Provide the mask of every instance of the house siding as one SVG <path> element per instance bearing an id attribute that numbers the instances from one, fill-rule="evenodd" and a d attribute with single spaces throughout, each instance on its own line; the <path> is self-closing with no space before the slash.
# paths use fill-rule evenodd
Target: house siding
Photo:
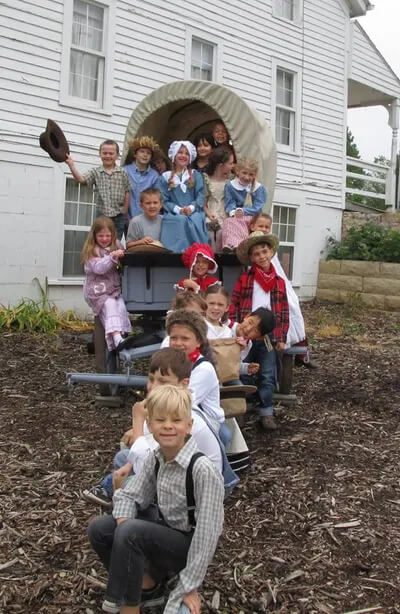
<path id="1" fill-rule="evenodd" d="M 328 226 L 334 235 L 340 233 L 340 211 L 343 206 L 344 146 L 347 77 L 346 68 L 350 20 L 343 0 L 332 0 L 327 3 L 316 0 L 304 0 L 304 16 L 298 25 L 272 17 L 272 0 L 254 0 L 231 2 L 228 11 L 226 1 L 216 0 L 212 4 L 205 0 L 183 3 L 173 0 L 167 4 L 151 0 L 133 3 L 129 0 L 115 0 L 115 21 L 112 114 L 60 104 L 60 87 L 63 37 L 64 5 L 63 0 L 16 0 L 12 3 L 0 3 L 0 26 L 2 65 L 0 76 L 0 161 L 7 164 L 8 179 L 1 184 L 0 214 L 8 248 L 12 247 L 16 227 L 23 238 L 19 247 L 26 252 L 21 258 L 17 275 L 10 260 L 0 280 L 0 302 L 14 302 L 22 296 L 33 295 L 32 278 L 60 280 L 62 268 L 64 184 L 67 166 L 54 164 L 38 146 L 38 138 L 49 117 L 60 123 L 69 141 L 74 158 L 82 171 L 98 163 L 98 145 L 104 138 L 113 138 L 122 144 L 128 119 L 136 105 L 154 89 L 168 82 L 185 78 L 186 35 L 188 31 L 221 45 L 221 82 L 241 96 L 271 123 L 273 94 L 271 86 L 274 63 L 293 66 L 302 73 L 301 90 L 300 142 L 297 153 L 278 152 L 276 203 L 297 203 L 300 227 L 296 235 L 296 280 L 301 295 L 312 296 L 316 284 L 319 253 L 324 246 Z M 77 300 L 78 292 L 66 284 L 53 290 L 53 296 L 61 307 Z M 36 239 L 31 241 L 30 229 L 38 226 Z M 38 196 L 35 186 L 38 181 L 43 182 Z M 83 309 L 83 302 L 77 301 L 74 306 Z M 23 166 L 23 181 L 18 184 Z"/>

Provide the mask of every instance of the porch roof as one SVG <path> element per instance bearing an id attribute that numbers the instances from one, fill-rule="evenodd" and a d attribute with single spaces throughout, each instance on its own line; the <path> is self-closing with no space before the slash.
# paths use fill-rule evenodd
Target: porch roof
<path id="1" fill-rule="evenodd" d="M 353 21 L 352 28 L 351 65 L 348 83 L 348 108 L 382 105 L 387 105 L 395 99 L 400 99 L 400 79 L 369 37 L 358 21 Z"/>

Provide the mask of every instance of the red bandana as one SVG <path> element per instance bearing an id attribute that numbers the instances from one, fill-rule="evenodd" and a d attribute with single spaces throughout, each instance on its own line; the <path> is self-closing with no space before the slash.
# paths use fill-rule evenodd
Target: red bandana
<path id="1" fill-rule="evenodd" d="M 266 293 L 270 292 L 275 285 L 276 276 L 276 272 L 271 262 L 268 272 L 263 271 L 261 268 L 255 265 L 252 266 L 251 269 L 255 276 L 255 280 L 261 287 Z"/>
<path id="2" fill-rule="evenodd" d="M 199 348 L 196 348 L 195 350 L 188 354 L 188 357 L 190 361 L 194 364 L 198 359 L 201 355 L 201 352 Z"/>

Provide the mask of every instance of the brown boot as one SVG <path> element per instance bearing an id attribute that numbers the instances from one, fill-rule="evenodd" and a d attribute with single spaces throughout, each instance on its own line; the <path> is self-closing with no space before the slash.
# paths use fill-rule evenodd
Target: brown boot
<path id="1" fill-rule="evenodd" d="M 266 431 L 274 431 L 278 429 L 278 425 L 273 415 L 269 415 L 267 416 L 261 416 L 260 421 L 261 428 Z"/>

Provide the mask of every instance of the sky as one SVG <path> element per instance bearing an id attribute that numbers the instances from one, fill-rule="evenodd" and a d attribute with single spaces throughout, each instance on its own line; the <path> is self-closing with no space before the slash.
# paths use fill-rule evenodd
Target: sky
<path id="1" fill-rule="evenodd" d="M 372 0 L 374 7 L 367 15 L 357 19 L 396 74 L 400 77 L 400 0 Z M 375 156 L 384 155 L 389 159 L 391 150 L 392 131 L 388 124 L 388 113 L 384 107 L 372 107 L 368 108 L 353 109 L 348 111 L 348 125 L 355 138 L 362 158 L 366 160 L 373 160 Z"/>

